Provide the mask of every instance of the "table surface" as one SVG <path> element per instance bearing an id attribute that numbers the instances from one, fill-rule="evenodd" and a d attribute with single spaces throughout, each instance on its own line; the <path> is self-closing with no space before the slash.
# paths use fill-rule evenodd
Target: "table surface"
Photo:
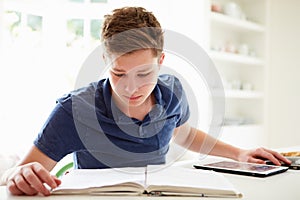
<path id="1" fill-rule="evenodd" d="M 300 170 L 290 170 L 290 169 L 283 173 L 263 178 L 245 176 L 239 175 L 227 174 L 223 173 L 224 175 L 244 196 L 240 199 L 257 200 L 263 199 L 280 200 L 286 199 L 291 200 L 300 200 Z M 79 195 L 53 195 L 46 198 L 48 200 L 81 200 L 85 199 L 122 200 L 150 199 L 187 199 L 191 200 L 195 199 L 199 199 L 199 197 L 159 197 L 137 196 L 101 196 Z M 0 188 L 0 200 L 23 200 L 36 199 L 45 199 L 41 196 L 13 196 L 6 192 L 6 187 L 2 186 Z M 189 160 L 177 163 L 181 166 L 191 168 L 194 163 L 199 163 L 199 160 Z M 204 159 L 200 162 L 204 163 L 214 161 L 217 159 L 213 157 L 209 157 Z M 223 198 L 211 198 L 207 198 L 212 200 L 216 199 L 225 199 Z M 235 199 L 239 199 L 237 198 L 225 198 L 226 200 Z"/>

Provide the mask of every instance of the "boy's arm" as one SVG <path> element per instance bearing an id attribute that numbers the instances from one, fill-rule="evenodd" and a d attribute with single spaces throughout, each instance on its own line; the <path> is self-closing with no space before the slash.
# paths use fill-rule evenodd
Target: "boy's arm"
<path id="1" fill-rule="evenodd" d="M 224 157 L 239 161 L 247 162 L 260 163 L 265 163 L 266 158 L 271 161 L 275 164 L 280 165 L 280 161 L 287 163 L 291 162 L 277 152 L 264 148 L 260 148 L 248 150 L 238 148 L 229 144 L 223 142 L 209 135 L 202 131 L 192 127 L 187 123 L 186 123 L 175 129 L 174 134 L 173 141 L 178 144 L 192 151 L 211 155 Z"/>
<path id="2" fill-rule="evenodd" d="M 50 174 L 50 171 L 53 169 L 57 162 L 48 157 L 37 148 L 33 146 L 28 153 L 20 163 L 15 167 L 9 169 L 5 172 L 1 178 L 1 185 L 7 185 L 8 190 L 15 195 L 23 195 L 21 194 L 29 195 L 33 195 L 39 193 L 39 192 L 45 195 L 49 195 L 50 193 L 48 189 L 44 186 L 44 182 L 52 188 L 53 188 L 60 184 L 60 181 Z"/>

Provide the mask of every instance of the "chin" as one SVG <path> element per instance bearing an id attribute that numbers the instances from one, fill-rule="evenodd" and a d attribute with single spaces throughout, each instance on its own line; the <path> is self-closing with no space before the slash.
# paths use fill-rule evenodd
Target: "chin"
<path id="1" fill-rule="evenodd" d="M 136 107 L 141 105 L 145 102 L 139 102 L 141 101 L 137 102 L 127 102 L 127 105 L 130 107 Z"/>

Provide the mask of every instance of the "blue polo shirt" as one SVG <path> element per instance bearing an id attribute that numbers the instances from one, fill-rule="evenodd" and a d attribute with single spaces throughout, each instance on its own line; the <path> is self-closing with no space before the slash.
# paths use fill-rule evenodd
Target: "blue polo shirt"
<path id="1" fill-rule="evenodd" d="M 130 118 L 118 109 L 111 97 L 111 88 L 109 79 L 103 79 L 97 82 L 93 82 L 86 87 L 73 91 L 57 100 L 57 104 L 45 123 L 34 142 L 35 146 L 52 159 L 58 162 L 60 160 L 69 153 L 73 153 L 75 168 L 90 168 L 127 167 L 129 166 L 134 167 L 144 166 L 150 164 L 164 164 L 174 129 L 187 121 L 190 115 L 189 108 L 185 93 L 179 80 L 175 77 L 171 75 L 160 75 L 153 92 L 156 101 L 154 106 L 142 121 L 134 118 Z"/>

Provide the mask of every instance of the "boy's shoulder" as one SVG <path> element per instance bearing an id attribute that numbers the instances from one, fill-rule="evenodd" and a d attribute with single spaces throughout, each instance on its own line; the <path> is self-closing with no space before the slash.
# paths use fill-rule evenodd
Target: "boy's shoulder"
<path id="1" fill-rule="evenodd" d="M 86 86 L 73 90 L 57 99 L 57 101 L 61 103 L 65 103 L 69 101 L 72 101 L 72 98 L 80 98 L 84 99 L 91 98 L 95 98 L 95 97 L 97 90 L 102 90 L 104 86 L 103 86 L 106 79 L 102 79 L 102 80 L 90 83 Z"/>
<path id="2" fill-rule="evenodd" d="M 181 82 L 180 81 L 175 75 L 169 74 L 161 74 L 160 76 L 159 74 L 158 81 L 159 82 L 161 82 L 167 84 L 173 84 L 177 82 Z"/>
<path id="3" fill-rule="evenodd" d="M 159 76 L 158 81 L 158 86 L 160 87 L 164 87 L 168 88 L 168 89 L 173 91 L 174 90 L 182 90 L 182 85 L 180 81 L 175 75 L 167 74 L 163 74 Z"/>

